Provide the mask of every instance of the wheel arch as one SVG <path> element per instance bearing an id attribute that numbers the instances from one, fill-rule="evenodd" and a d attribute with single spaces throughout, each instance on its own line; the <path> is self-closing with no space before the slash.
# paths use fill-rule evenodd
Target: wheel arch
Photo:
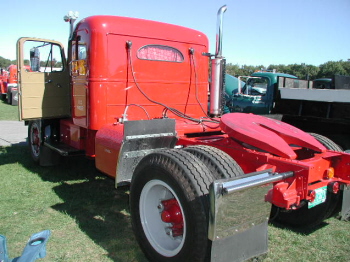
<path id="1" fill-rule="evenodd" d="M 105 126 L 98 131 L 96 135 L 95 147 L 96 149 L 96 167 L 103 172 L 112 177 L 115 177 L 115 186 L 122 185 L 131 181 L 135 169 L 139 162 L 147 155 L 160 149 L 165 149 L 174 148 L 177 141 L 174 119 L 155 119 L 151 120 L 126 121 L 122 124 L 111 125 Z"/>

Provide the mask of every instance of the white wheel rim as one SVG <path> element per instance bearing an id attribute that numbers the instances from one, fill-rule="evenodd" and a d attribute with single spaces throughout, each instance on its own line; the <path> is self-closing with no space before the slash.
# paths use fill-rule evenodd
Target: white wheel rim
<path id="1" fill-rule="evenodd" d="M 141 193 L 139 206 L 141 223 L 145 234 L 149 242 L 158 253 L 166 257 L 172 257 L 179 253 L 183 246 L 186 235 L 186 221 L 182 206 L 177 196 L 170 186 L 159 180 L 150 180 L 144 187 Z M 183 218 L 184 227 L 182 236 L 174 237 L 168 235 L 166 229 L 170 227 L 171 223 L 166 223 L 162 221 L 160 211 L 158 207 L 162 200 L 165 200 L 175 198 L 179 204 Z"/>

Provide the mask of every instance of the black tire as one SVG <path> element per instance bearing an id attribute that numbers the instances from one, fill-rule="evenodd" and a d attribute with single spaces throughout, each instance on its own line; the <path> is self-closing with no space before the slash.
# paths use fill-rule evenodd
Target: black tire
<path id="1" fill-rule="evenodd" d="M 343 149 L 337 144 L 330 139 L 322 135 L 314 133 L 308 133 L 312 136 L 328 149 L 334 151 L 339 152 L 343 152 Z"/>
<path id="2" fill-rule="evenodd" d="M 326 202 L 309 209 L 307 204 L 297 210 L 286 212 L 284 212 L 275 207 L 272 208 L 271 216 L 277 216 L 276 221 L 285 224 L 293 226 L 302 227 L 314 227 L 321 223 L 326 219 L 332 216 L 339 207 L 341 193 L 335 194 L 327 192 Z M 308 133 L 311 135 L 328 149 L 339 152 L 343 152 L 342 148 L 338 145 L 328 138 L 319 134 L 313 133 Z"/>
<path id="3" fill-rule="evenodd" d="M 17 106 L 18 104 L 18 91 L 16 90 L 12 90 L 11 93 L 11 105 L 13 106 Z"/>
<path id="4" fill-rule="evenodd" d="M 344 152 L 343 148 L 336 143 L 332 140 L 322 135 L 314 133 L 308 133 L 317 139 L 320 143 L 324 145 L 327 149 L 332 150 L 338 152 Z M 329 217 L 336 215 L 341 209 L 342 201 L 342 197 L 343 191 L 340 191 L 340 192 L 337 197 L 337 201 L 334 201 L 334 202 L 333 206 L 330 207 L 329 214 L 328 218 Z"/>
<path id="5" fill-rule="evenodd" d="M 8 88 L 7 93 L 7 103 L 11 105 L 12 103 L 12 88 Z"/>
<path id="6" fill-rule="evenodd" d="M 276 219 L 276 221 L 282 224 L 288 225 L 296 227 L 315 227 L 321 223 L 332 215 L 334 210 L 337 205 L 339 198 L 339 194 L 336 195 L 328 192 L 327 195 L 327 200 L 323 203 L 316 206 L 310 209 L 309 209 L 307 204 L 300 208 L 296 210 L 283 212 L 282 210 L 279 211 L 275 210 L 272 212 L 278 212 Z"/>
<path id="7" fill-rule="evenodd" d="M 189 152 L 195 156 L 208 167 L 215 179 L 224 179 L 228 178 L 237 177 L 243 175 L 244 173 L 242 169 L 233 158 L 223 151 L 217 148 L 211 146 L 201 145 L 196 145 L 194 146 L 189 146 L 183 149 L 188 152 Z"/>
<path id="8" fill-rule="evenodd" d="M 133 230 L 139 244 L 148 259 L 153 262 L 163 261 L 169 262 L 200 261 L 205 261 L 210 255 L 210 242 L 208 239 L 208 216 L 209 204 L 208 200 L 209 186 L 213 180 L 209 170 L 205 165 L 194 156 L 188 152 L 181 150 L 169 149 L 155 152 L 148 155 L 142 159 L 136 168 L 131 182 L 130 195 L 130 207 Z M 175 199 L 179 206 L 182 216 L 179 224 L 163 222 L 161 217 L 163 213 L 161 200 L 168 201 L 170 199 Z M 175 237 L 171 237 L 172 234 L 179 233 L 174 230 L 181 227 L 182 224 L 182 234 Z"/>
<path id="9" fill-rule="evenodd" d="M 43 141 L 42 124 L 42 122 L 38 120 L 34 120 L 36 121 L 30 121 L 28 127 L 28 141 L 30 153 L 32 158 L 35 163 L 39 163 L 41 154 L 41 150 Z"/>

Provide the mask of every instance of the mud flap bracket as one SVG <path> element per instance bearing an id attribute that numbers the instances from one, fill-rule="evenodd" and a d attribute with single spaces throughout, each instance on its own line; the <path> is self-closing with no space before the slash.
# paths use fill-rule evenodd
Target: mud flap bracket
<path id="1" fill-rule="evenodd" d="M 274 173 L 270 170 L 263 170 L 265 171 L 250 173 L 238 178 L 234 178 L 226 180 L 216 180 L 211 184 L 210 193 L 210 207 L 209 238 L 212 242 L 211 257 L 211 261 L 220 262 L 224 262 L 243 261 L 264 255 L 268 250 L 268 220 L 271 208 L 271 204 L 265 201 L 265 196 L 272 187 L 272 183 L 293 176 L 293 172 L 288 172 L 279 174 Z"/>
<path id="2" fill-rule="evenodd" d="M 349 221 L 350 219 L 350 185 L 344 185 L 343 192 L 343 197 L 342 206 L 341 210 L 340 215 L 341 220 Z"/>
<path id="3" fill-rule="evenodd" d="M 177 140 L 175 128 L 175 119 L 154 119 L 152 120 L 126 121 L 124 124 L 124 136 L 118 159 L 116 186 L 120 183 L 131 181 L 132 175 L 137 165 L 144 156 L 162 148 L 173 148 L 175 145 Z"/>

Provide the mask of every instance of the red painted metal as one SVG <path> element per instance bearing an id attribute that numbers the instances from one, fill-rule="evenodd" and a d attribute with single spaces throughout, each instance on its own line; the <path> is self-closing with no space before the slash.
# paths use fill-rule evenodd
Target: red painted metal
<path id="1" fill-rule="evenodd" d="M 314 201 L 316 197 L 316 191 L 313 190 L 309 190 L 309 196 L 308 194 L 309 200 L 311 203 L 314 202 Z"/>
<path id="2" fill-rule="evenodd" d="M 350 182 L 350 177 L 348 169 L 350 162 L 350 155 L 341 153 L 326 151 L 324 147 L 317 142 L 314 138 L 304 133 L 300 130 L 275 120 L 268 119 L 249 114 L 245 114 L 236 113 L 226 115 L 221 118 L 221 125 L 226 133 L 213 135 L 191 137 L 185 134 L 180 137 L 178 144 L 183 146 L 203 144 L 213 146 L 218 148 L 229 154 L 242 168 L 245 173 L 255 172 L 267 169 L 271 169 L 275 172 L 283 173 L 289 171 L 295 171 L 295 176 L 275 184 L 272 190 L 270 190 L 266 196 L 266 200 L 279 207 L 287 209 L 294 209 L 300 206 L 302 200 L 310 201 L 309 191 L 328 185 L 333 182 L 346 183 Z M 326 174 L 331 167 L 334 168 L 334 177 L 331 179 L 327 178 Z M 268 145 L 263 142 L 259 143 L 259 139 L 267 139 L 272 144 Z M 281 152 L 289 152 L 288 157 L 281 156 Z M 279 142 L 279 148 L 274 145 L 274 138 Z M 293 141 L 297 146 L 291 146 L 289 141 Z M 256 130 L 265 133 L 261 136 Z M 236 129 L 232 131 L 231 127 Z"/>
<path id="3" fill-rule="evenodd" d="M 208 51 L 208 39 L 204 34 L 192 29 L 151 21 L 131 18 L 110 16 L 94 16 L 83 19 L 76 27 L 76 38 L 80 38 L 79 42 L 85 45 L 87 52 L 86 62 L 88 74 L 84 77 L 73 77 L 73 89 L 77 89 L 73 97 L 81 96 L 81 105 L 85 107 L 81 116 L 73 110 L 73 120 L 75 124 L 95 130 L 99 130 L 102 126 L 116 122 L 116 118 L 121 118 L 127 104 L 137 104 L 146 109 L 150 118 L 161 117 L 164 107 L 151 102 L 141 93 L 138 87 L 151 99 L 177 109 L 191 116 L 202 115 L 202 111 L 197 102 L 196 94 L 204 109 L 207 110 L 208 70 L 208 58 L 201 54 Z M 169 62 L 145 60 L 137 58 L 137 51 L 144 45 L 157 45 L 170 46 L 180 51 L 184 57 L 184 62 Z M 129 120 L 149 119 L 140 107 L 132 106 L 127 113 Z M 132 42 L 130 53 L 126 47 L 126 41 Z M 129 63 L 132 63 L 136 84 L 133 78 Z M 195 50 L 193 57 L 189 54 L 190 47 Z M 73 108 L 78 106 L 78 101 L 73 99 Z M 71 47 L 69 57 L 72 57 L 73 44 Z M 175 117 L 169 113 L 168 117 Z M 79 82 L 81 87 L 76 87 Z M 82 82 L 86 83 L 85 87 Z"/>
<path id="4" fill-rule="evenodd" d="M 10 65 L 7 69 L 8 73 L 8 77 L 7 80 L 8 84 L 17 84 L 18 80 L 17 73 L 17 65 Z M 24 65 L 25 70 L 30 71 L 31 71 L 31 70 L 30 66 L 26 65 L 25 67 Z"/>
<path id="5" fill-rule="evenodd" d="M 329 184 L 329 191 L 334 194 L 337 194 L 339 192 L 340 188 L 340 183 L 338 182 L 333 182 Z"/>
<path id="6" fill-rule="evenodd" d="M 118 122 L 116 125 L 107 125 L 103 127 L 97 132 L 96 137 L 96 157 L 95 164 L 97 168 L 108 175 L 112 177 L 116 177 L 116 171 L 119 154 L 122 144 L 124 137 L 124 126 Z"/>
<path id="7" fill-rule="evenodd" d="M 222 116 L 221 121 L 221 128 L 232 137 L 244 143 L 285 158 L 296 159 L 297 155 L 291 146 L 294 145 L 309 148 L 318 152 L 325 152 L 327 149 L 314 138 L 301 130 L 290 125 L 277 120 L 251 114 L 249 115 L 241 113 L 234 113 Z"/>
<path id="8" fill-rule="evenodd" d="M 7 94 L 7 90 L 9 85 L 10 85 L 13 91 L 17 90 L 17 84 L 18 80 L 17 73 L 17 65 L 11 65 L 6 69 L 8 70 L 3 70 L 1 75 L 0 76 L 0 88 L 1 94 Z M 30 66 L 24 66 L 25 70 L 31 71 L 31 70 Z"/>
<path id="9" fill-rule="evenodd" d="M 0 79 L 0 94 L 5 95 L 7 94 L 7 83 L 8 75 L 8 71 L 5 70 L 1 70 Z"/>
<path id="10" fill-rule="evenodd" d="M 273 188 L 266 196 L 266 200 L 281 208 L 292 209 L 298 208 L 303 200 L 311 200 L 309 191 L 335 183 L 350 183 L 349 163 L 350 155 L 329 151 L 311 136 L 296 128 L 279 121 L 249 114 L 226 114 L 220 119 L 215 119 L 210 122 L 202 122 L 209 119 L 203 112 L 209 111 L 207 106 L 209 59 L 202 53 L 208 53 L 208 38 L 202 33 L 195 30 L 157 22 L 131 18 L 107 16 L 95 16 L 84 19 L 77 25 L 69 46 L 69 59 L 72 63 L 71 71 L 72 101 L 72 119 L 61 121 L 62 141 L 75 147 L 85 149 L 88 156 L 96 156 L 96 167 L 110 176 L 116 177 L 119 153 L 123 143 L 124 127 L 122 120 L 143 120 L 167 117 L 176 119 L 177 146 L 200 145 L 208 145 L 216 147 L 229 154 L 242 168 L 245 173 L 271 169 L 275 172 L 294 171 L 295 176 L 275 184 Z M 183 59 L 174 59 L 175 62 L 159 61 L 159 56 L 149 56 L 143 53 L 138 55 L 138 51 L 149 45 L 153 47 L 162 46 L 167 50 L 172 48 L 183 54 Z M 181 234 L 183 229 L 176 205 L 172 204 L 170 209 L 161 214 L 164 221 L 171 221 L 173 234 Z M 183 119 L 165 108 L 171 107 L 199 121 Z M 79 56 L 78 47 L 86 51 L 84 56 Z M 334 168 L 334 177 L 329 176 L 327 171 Z"/>
<path id="11" fill-rule="evenodd" d="M 171 223 L 172 225 L 170 228 L 172 232 L 172 236 L 174 237 L 179 236 L 183 234 L 183 228 L 184 226 L 182 213 L 178 201 L 174 198 L 162 201 L 163 209 L 161 213 L 161 217 L 163 222 L 167 223 Z"/>

